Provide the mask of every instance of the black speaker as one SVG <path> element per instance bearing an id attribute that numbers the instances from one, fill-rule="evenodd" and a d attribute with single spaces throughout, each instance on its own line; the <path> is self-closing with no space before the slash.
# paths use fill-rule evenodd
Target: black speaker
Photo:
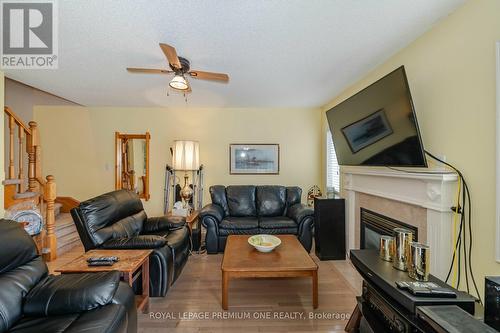
<path id="1" fill-rule="evenodd" d="M 500 331 L 500 277 L 485 277 L 485 292 L 484 315 L 484 322 L 488 325 L 497 330 Z"/>
<path id="2" fill-rule="evenodd" d="M 346 258 L 345 210 L 345 200 L 340 198 L 336 199 L 315 198 L 314 203 L 314 223 L 315 227 L 314 231 L 315 245 L 315 253 L 320 260 L 345 260 Z"/>

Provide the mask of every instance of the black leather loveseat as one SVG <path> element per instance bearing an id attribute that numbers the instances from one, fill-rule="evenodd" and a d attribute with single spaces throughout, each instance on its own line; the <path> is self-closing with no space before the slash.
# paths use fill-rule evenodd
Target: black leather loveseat
<path id="1" fill-rule="evenodd" d="M 123 190 L 117 190 L 80 203 L 78 207 L 72 209 L 71 214 L 86 251 L 97 248 L 110 249 L 152 249 L 153 251 L 150 257 L 150 297 L 165 296 L 170 286 L 179 276 L 188 258 L 190 249 L 190 233 L 183 217 L 169 217 L 165 216 L 148 218 L 143 208 L 142 202 L 134 192 Z"/>
<path id="2" fill-rule="evenodd" d="M 47 267 L 38 254 L 33 241 L 18 222 L 0 219 L 0 332 L 25 333 L 31 332 L 42 333 L 65 332 L 86 332 L 90 333 L 107 332 L 133 333 L 137 331 L 137 316 L 134 294 L 131 288 L 120 280 L 119 272 L 114 271 L 110 272 L 80 274 L 48 275 Z"/>
<path id="3" fill-rule="evenodd" d="M 204 207 L 200 212 L 201 223 L 206 229 L 206 244 L 207 252 L 211 254 L 224 251 L 227 236 L 235 234 L 295 234 L 306 250 L 310 252 L 312 245 L 312 236 L 314 221 L 313 210 L 302 204 L 301 199 L 302 190 L 298 187 L 241 185 L 237 186 L 227 186 L 218 185 L 209 187 L 212 203 Z"/>

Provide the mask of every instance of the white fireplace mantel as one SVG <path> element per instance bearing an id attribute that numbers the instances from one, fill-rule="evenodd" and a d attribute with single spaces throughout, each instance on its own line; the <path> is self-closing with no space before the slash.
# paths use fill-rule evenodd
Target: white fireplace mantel
<path id="1" fill-rule="evenodd" d="M 342 173 L 343 189 L 347 204 L 346 223 L 348 249 L 355 249 L 355 236 L 356 213 L 357 206 L 356 199 L 356 192 L 384 198 L 407 204 L 421 207 L 427 209 L 427 242 L 431 249 L 431 273 L 441 278 L 445 278 L 451 261 L 452 251 L 452 231 L 453 213 L 450 208 L 455 205 L 458 176 L 454 173 L 441 170 L 425 169 L 400 169 L 404 171 L 380 167 L 342 167 Z"/>

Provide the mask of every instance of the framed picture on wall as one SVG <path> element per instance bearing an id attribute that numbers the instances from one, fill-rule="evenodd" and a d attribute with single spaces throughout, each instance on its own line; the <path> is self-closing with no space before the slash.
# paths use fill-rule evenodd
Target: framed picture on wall
<path id="1" fill-rule="evenodd" d="M 230 174 L 279 174 L 279 144 L 230 144 L 230 156 L 229 160 L 230 168 Z"/>
<path id="2" fill-rule="evenodd" d="M 342 132 L 347 141 L 352 152 L 355 153 L 368 146 L 392 134 L 393 131 L 386 116 L 384 109 L 381 109 L 357 121 L 342 128 Z"/>

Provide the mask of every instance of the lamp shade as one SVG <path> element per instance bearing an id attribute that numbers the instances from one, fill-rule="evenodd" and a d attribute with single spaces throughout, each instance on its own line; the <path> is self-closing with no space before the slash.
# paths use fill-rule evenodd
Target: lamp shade
<path id="1" fill-rule="evenodd" d="M 173 168 L 176 170 L 198 170 L 200 165 L 199 160 L 199 143 L 196 141 L 174 140 L 173 159 Z"/>

